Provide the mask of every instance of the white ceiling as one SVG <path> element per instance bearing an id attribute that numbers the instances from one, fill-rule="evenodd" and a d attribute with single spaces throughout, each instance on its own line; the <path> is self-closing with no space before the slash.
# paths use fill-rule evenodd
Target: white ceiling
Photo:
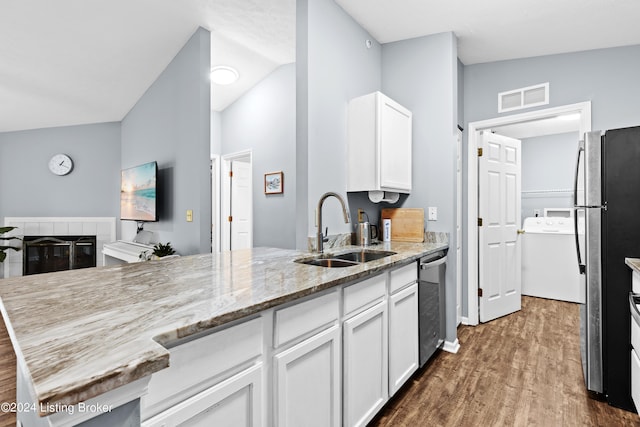
<path id="1" fill-rule="evenodd" d="M 212 90 L 212 109 L 223 109 L 238 96 L 278 66 L 295 61 L 295 0 L 3 0 L 0 6 L 0 132 L 98 122 L 120 121 L 152 83 L 199 26 L 212 31 L 212 64 L 236 65 L 241 76 L 237 84 L 226 89 L 237 93 L 228 93 L 214 86 Z M 444 1 L 422 0 L 335 0 L 381 43 L 453 30 L 458 38 L 459 57 L 465 65 L 499 60 L 634 44 L 640 44 L 640 0 L 458 0 Z"/>

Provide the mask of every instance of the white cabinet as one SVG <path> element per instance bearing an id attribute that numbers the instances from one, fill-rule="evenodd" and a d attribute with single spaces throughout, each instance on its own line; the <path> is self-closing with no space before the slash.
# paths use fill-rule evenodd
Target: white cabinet
<path id="1" fill-rule="evenodd" d="M 320 427 L 331 426 L 339 427 L 341 423 L 341 332 L 339 323 L 340 311 L 340 292 L 338 288 L 322 295 L 276 310 L 274 315 L 275 323 L 273 341 L 274 349 L 273 364 L 273 425 L 280 427 L 316 426 Z"/>
<path id="2" fill-rule="evenodd" d="M 337 427 L 341 425 L 340 397 L 341 384 L 340 375 L 340 340 L 341 336 L 339 324 L 334 326 L 309 338 L 287 350 L 274 356 L 275 395 L 274 400 L 274 425 L 281 427 L 313 426 L 322 427 L 333 426 Z"/>
<path id="3" fill-rule="evenodd" d="M 259 427 L 263 425 L 262 406 L 262 383 L 263 369 L 262 364 L 258 364 L 214 386 L 209 388 L 142 423 L 142 427 L 165 427 L 176 426 L 207 427 L 211 426 L 222 427 Z"/>
<path id="4" fill-rule="evenodd" d="M 391 295 L 389 301 L 389 392 L 392 397 L 419 367 L 418 330 L 418 291 L 417 284 L 415 283 Z"/>
<path id="5" fill-rule="evenodd" d="M 362 426 L 368 423 L 418 367 L 418 340 L 417 269 L 416 262 L 354 283 L 338 286 L 319 294 L 261 312 L 258 316 L 200 337 L 169 346 L 170 366 L 152 375 L 146 394 L 141 397 L 141 417 L 143 427 L 196 426 L 254 426 L 271 425 L 280 427 L 315 426 Z"/>
<path id="6" fill-rule="evenodd" d="M 409 193 L 411 189 L 412 163 L 412 113 L 379 91 L 350 100 L 348 110 L 347 191 L 381 191 Z"/>
<path id="7" fill-rule="evenodd" d="M 344 413 L 343 426 L 365 426 L 383 406 L 388 398 L 388 339 L 387 301 L 383 300 L 363 312 L 345 320 L 343 325 L 344 343 L 344 356 L 343 360 L 344 372 L 343 383 L 344 403 Z"/>
<path id="8" fill-rule="evenodd" d="M 170 366 L 153 374 L 149 382 L 147 392 L 141 399 L 141 417 L 144 427 L 188 425 L 259 426 L 264 425 L 263 402 L 263 319 L 259 317 L 241 323 L 169 348 L 170 358 Z"/>

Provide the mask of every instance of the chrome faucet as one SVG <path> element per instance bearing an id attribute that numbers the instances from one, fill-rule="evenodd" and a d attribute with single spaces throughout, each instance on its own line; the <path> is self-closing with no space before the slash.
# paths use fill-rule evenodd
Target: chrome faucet
<path id="1" fill-rule="evenodd" d="M 322 230 L 322 207 L 324 202 L 328 197 L 332 196 L 338 199 L 342 206 L 343 214 L 345 223 L 349 223 L 349 216 L 347 211 L 345 202 L 341 196 L 336 193 L 332 192 L 327 192 L 320 197 L 316 211 L 317 240 L 317 246 L 316 248 L 319 253 L 323 253 L 323 247 L 324 237 Z"/>

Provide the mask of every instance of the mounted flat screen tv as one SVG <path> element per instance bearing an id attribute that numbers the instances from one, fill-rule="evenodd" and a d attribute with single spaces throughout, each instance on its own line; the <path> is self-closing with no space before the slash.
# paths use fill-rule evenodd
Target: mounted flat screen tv
<path id="1" fill-rule="evenodd" d="M 158 221 L 157 204 L 157 162 L 154 161 L 126 169 L 122 170 L 121 175 L 121 188 L 120 199 L 121 213 L 120 218 L 123 220 L 129 220 L 141 222 L 149 222 Z"/>

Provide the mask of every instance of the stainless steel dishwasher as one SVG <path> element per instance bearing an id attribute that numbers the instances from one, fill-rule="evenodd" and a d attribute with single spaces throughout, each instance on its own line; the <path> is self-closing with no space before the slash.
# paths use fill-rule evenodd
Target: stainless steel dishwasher
<path id="1" fill-rule="evenodd" d="M 418 298 L 419 302 L 419 358 L 421 368 L 425 364 L 438 348 L 443 347 L 445 332 L 445 278 L 447 255 L 447 250 L 443 250 L 428 255 L 420 259 L 419 268 Z"/>

